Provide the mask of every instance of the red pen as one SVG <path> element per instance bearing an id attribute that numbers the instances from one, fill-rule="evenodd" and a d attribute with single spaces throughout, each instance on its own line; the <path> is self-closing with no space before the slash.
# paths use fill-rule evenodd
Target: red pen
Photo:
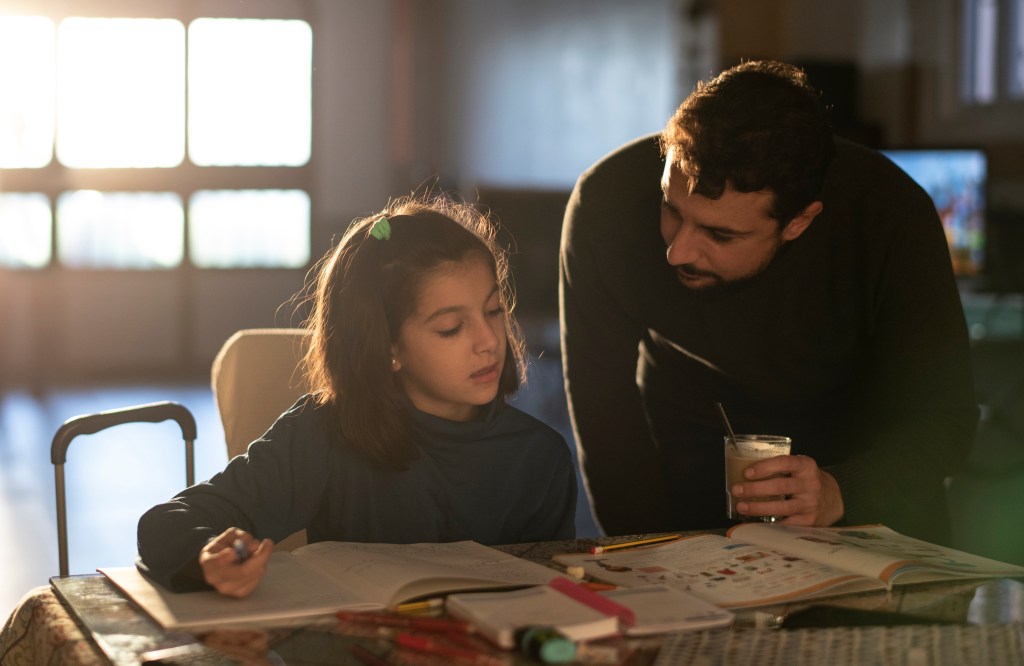
<path id="1" fill-rule="evenodd" d="M 502 666 L 503 660 L 488 655 L 478 651 L 446 644 L 426 637 L 403 633 L 399 633 L 395 638 L 396 644 L 400 647 L 455 660 L 476 666 Z"/>
<path id="2" fill-rule="evenodd" d="M 469 623 L 459 620 L 448 618 L 440 618 L 420 617 L 373 612 L 339 611 L 335 614 L 339 620 L 378 626 L 402 628 L 437 633 L 448 633 L 452 632 L 473 633 L 473 628 Z"/>

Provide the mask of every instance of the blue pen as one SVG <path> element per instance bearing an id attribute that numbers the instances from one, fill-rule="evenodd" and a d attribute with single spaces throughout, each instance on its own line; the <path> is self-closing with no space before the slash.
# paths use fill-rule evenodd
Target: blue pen
<path id="1" fill-rule="evenodd" d="M 236 563 L 242 563 L 250 557 L 250 552 L 242 539 L 239 538 L 234 540 L 233 546 L 236 556 Z"/>

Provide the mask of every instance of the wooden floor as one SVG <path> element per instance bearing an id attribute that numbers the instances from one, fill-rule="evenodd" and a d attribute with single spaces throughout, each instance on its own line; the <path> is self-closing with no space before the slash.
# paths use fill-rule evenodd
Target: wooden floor
<path id="1" fill-rule="evenodd" d="M 50 461 L 50 446 L 57 428 L 72 416 L 162 400 L 173 400 L 186 405 L 196 418 L 198 434 L 195 444 L 197 480 L 206 479 L 225 465 L 227 459 L 222 428 L 209 386 L 198 384 L 65 389 L 38 396 L 18 390 L 0 393 L 0 560 L 3 564 L 0 580 L 0 624 L 24 593 L 59 573 L 53 465 Z M 128 424 L 72 440 L 65 467 L 69 535 L 70 573 L 86 573 L 100 566 L 131 565 L 136 553 L 135 535 L 137 519 L 148 507 L 166 500 L 185 485 L 183 441 L 177 424 L 169 421 L 159 424 Z M 558 429 L 572 443 L 559 364 L 534 360 L 530 369 L 528 388 L 517 395 L 514 404 Z M 581 491 L 576 529 L 580 536 L 593 536 L 599 532 Z"/>

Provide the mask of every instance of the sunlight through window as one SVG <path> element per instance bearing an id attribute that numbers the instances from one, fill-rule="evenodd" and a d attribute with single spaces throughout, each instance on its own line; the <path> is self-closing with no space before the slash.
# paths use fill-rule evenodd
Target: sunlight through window
<path id="1" fill-rule="evenodd" d="M 77 268 L 163 269 L 175 267 L 182 263 L 184 248 L 184 215 L 180 197 L 172 193 L 112 193 L 93 191 L 76 191 L 60 195 L 57 206 L 57 250 L 59 259 L 65 266 Z"/>
<path id="2" fill-rule="evenodd" d="M 305 267 L 310 257 L 310 202 L 308 194 L 299 190 L 242 190 L 238 191 L 198 191 L 191 199 L 189 209 L 189 248 L 192 261 L 196 266 L 209 268 L 270 267 L 293 268 Z"/>
<path id="3" fill-rule="evenodd" d="M 54 135 L 54 71 L 55 67 L 54 44 L 55 25 L 50 19 L 42 17 L 0 17 L 0 63 L 6 63 L 0 70 L 0 168 L 38 168 L 46 165 L 51 161 Z"/>
<path id="4" fill-rule="evenodd" d="M 116 19 L 71 17 L 62 21 L 58 29 L 57 69 L 58 73 L 57 155 L 65 166 L 81 168 L 145 167 L 173 167 L 184 159 L 185 31 L 181 22 L 173 19 Z"/>
<path id="5" fill-rule="evenodd" d="M 40 193 L 2 193 L 0 197 L 0 266 L 33 269 L 43 268 L 50 263 L 52 238 L 51 225 L 51 210 L 48 198 Z"/>
<path id="6" fill-rule="evenodd" d="M 307 22 L 295 20 L 225 19 L 199 18 L 189 25 L 189 156 L 194 163 L 201 166 L 260 165 L 300 166 L 309 161 L 311 148 L 311 105 L 312 31 Z"/>

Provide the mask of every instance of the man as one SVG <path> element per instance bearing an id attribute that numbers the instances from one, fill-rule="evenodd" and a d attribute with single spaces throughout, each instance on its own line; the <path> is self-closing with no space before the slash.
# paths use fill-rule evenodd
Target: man
<path id="1" fill-rule="evenodd" d="M 562 347 L 571 414 L 596 517 L 609 535 L 725 526 L 723 425 L 714 403 L 722 402 L 735 431 L 787 435 L 793 438 L 793 455 L 759 462 L 736 489 L 742 499 L 781 495 L 783 500 L 743 502 L 741 513 L 787 516 L 783 522 L 802 525 L 883 523 L 899 531 L 943 544 L 950 540 L 943 479 L 957 470 L 970 449 L 977 420 L 965 324 L 941 223 L 927 194 L 878 152 L 832 137 L 820 97 L 797 68 L 774 62 L 746 62 L 701 85 L 679 108 L 660 136 L 644 137 L 615 151 L 581 176 L 566 211 L 561 250 Z"/>

